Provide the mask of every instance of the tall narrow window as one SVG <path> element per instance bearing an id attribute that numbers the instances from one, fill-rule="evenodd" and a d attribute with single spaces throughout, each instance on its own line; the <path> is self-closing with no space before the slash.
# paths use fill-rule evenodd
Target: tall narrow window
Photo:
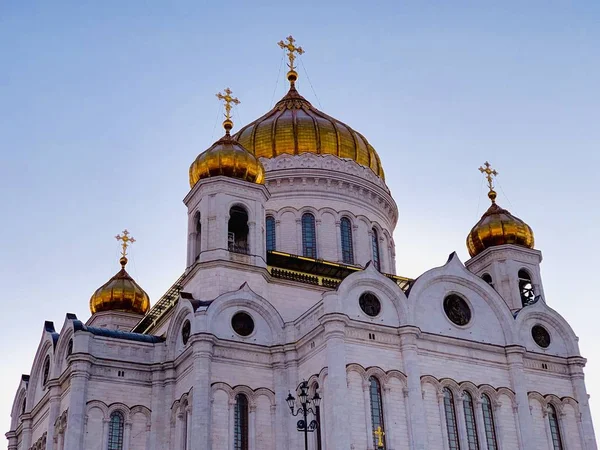
<path id="1" fill-rule="evenodd" d="M 354 264 L 353 246 L 352 231 L 352 226 L 350 220 L 345 217 L 340 220 L 341 241 L 342 255 L 342 261 L 347 264 Z"/>
<path id="2" fill-rule="evenodd" d="M 25 414 L 26 408 L 26 398 L 24 398 L 22 403 L 21 414 Z"/>
<path id="3" fill-rule="evenodd" d="M 247 397 L 243 394 L 237 394 L 235 399 L 234 422 L 234 450 L 248 450 L 249 447 L 248 442 L 248 402 Z"/>
<path id="4" fill-rule="evenodd" d="M 275 222 L 275 218 L 272 216 L 266 216 L 266 251 L 272 251 L 276 250 L 276 241 Z"/>
<path id="5" fill-rule="evenodd" d="M 109 430 L 108 441 L 108 450 L 123 450 L 124 419 L 124 418 L 122 413 L 118 411 L 114 411 L 110 416 Z"/>
<path id="6" fill-rule="evenodd" d="M 556 410 L 553 405 L 548 405 L 548 415 L 550 426 L 550 428 L 553 445 L 554 450 L 563 450 L 562 438 L 560 432 L 558 420 Z"/>
<path id="7" fill-rule="evenodd" d="M 454 405 L 454 400 L 452 392 L 447 388 L 443 388 L 444 400 L 444 405 L 448 435 L 449 447 L 450 450 L 460 450 L 455 408 Z"/>
<path id="8" fill-rule="evenodd" d="M 376 269 L 379 271 L 381 270 L 380 258 L 379 243 L 379 238 L 377 230 L 374 227 L 372 230 L 372 259 Z"/>
<path id="9" fill-rule="evenodd" d="M 520 294 L 523 306 L 527 306 L 533 304 L 535 300 L 535 295 L 530 275 L 526 270 L 522 269 L 518 273 Z"/>
<path id="10" fill-rule="evenodd" d="M 469 450 L 479 450 L 476 425 L 475 418 L 475 412 L 474 408 L 473 399 L 469 392 L 464 391 L 463 394 L 463 406 L 465 417 L 468 445 Z"/>
<path id="11" fill-rule="evenodd" d="M 248 214 L 245 209 L 239 206 L 233 206 L 230 211 L 230 216 L 228 224 L 228 245 L 229 251 L 237 253 L 248 254 L 249 252 L 248 237 L 249 232 L 248 221 Z"/>
<path id="12" fill-rule="evenodd" d="M 498 450 L 497 437 L 496 438 L 495 425 L 493 416 L 492 405 L 490 399 L 485 393 L 482 397 L 482 404 L 484 423 L 487 444 L 488 446 L 488 450 Z"/>
<path id="13" fill-rule="evenodd" d="M 372 435 L 374 447 L 380 449 L 377 445 L 379 440 L 375 432 L 380 431 L 385 432 L 381 391 L 381 387 L 378 379 L 374 377 L 370 377 L 369 381 L 370 383 L 370 401 L 372 425 Z M 382 438 L 383 444 L 383 449 L 388 448 L 386 447 L 385 434 Z"/>
<path id="14" fill-rule="evenodd" d="M 196 234 L 194 251 L 195 253 L 194 258 L 196 262 L 199 258 L 201 253 L 201 218 L 199 214 L 197 214 L 196 217 L 196 230 L 195 228 Z"/>
<path id="15" fill-rule="evenodd" d="M 45 359 L 43 369 L 42 386 L 45 387 L 48 381 L 49 376 L 50 364 L 50 359 L 48 355 L 47 355 Z"/>
<path id="16" fill-rule="evenodd" d="M 305 213 L 302 217 L 302 236 L 303 252 L 303 256 L 313 258 L 317 258 L 316 239 L 315 219 L 313 215 L 309 213 Z"/>

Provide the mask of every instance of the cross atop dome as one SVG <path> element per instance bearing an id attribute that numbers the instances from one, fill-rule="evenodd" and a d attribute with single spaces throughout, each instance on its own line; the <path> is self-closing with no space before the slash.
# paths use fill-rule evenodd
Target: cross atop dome
<path id="1" fill-rule="evenodd" d="M 238 105 L 240 102 L 238 98 L 231 96 L 232 92 L 230 88 L 224 88 L 224 94 L 220 93 L 217 93 L 216 96 L 219 100 L 223 100 L 225 105 L 225 114 L 226 120 L 222 123 L 228 135 L 233 126 L 233 123 L 231 119 L 231 112 L 232 104 Z"/>
<path id="2" fill-rule="evenodd" d="M 123 267 L 127 264 L 127 250 L 128 246 L 132 245 L 136 241 L 133 236 L 132 237 L 126 228 L 122 233 L 122 235 L 119 234 L 114 237 L 118 240 L 122 242 L 121 245 L 122 248 L 120 262 Z"/>
<path id="3" fill-rule="evenodd" d="M 494 169 L 493 169 L 488 161 L 486 161 L 483 166 L 479 166 L 479 170 L 483 175 L 484 173 L 488 183 L 489 192 L 488 195 L 493 204 L 494 203 L 497 195 L 494 189 L 493 180 L 499 173 Z"/>
<path id="4" fill-rule="evenodd" d="M 295 53 L 302 55 L 305 51 L 300 47 L 295 46 L 295 39 L 291 35 L 286 38 L 287 42 L 281 40 L 278 44 L 281 48 L 287 50 L 287 55 L 289 60 L 288 64 L 289 70 L 287 74 L 287 78 L 290 82 L 293 87 L 297 78 L 297 73 L 295 70 L 295 61 L 296 57 Z"/>

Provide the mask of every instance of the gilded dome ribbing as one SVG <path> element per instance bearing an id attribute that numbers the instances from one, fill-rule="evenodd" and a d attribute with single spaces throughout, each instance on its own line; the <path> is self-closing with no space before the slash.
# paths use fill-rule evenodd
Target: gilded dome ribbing
<path id="1" fill-rule="evenodd" d="M 374 149 L 363 136 L 347 125 L 318 110 L 299 94 L 295 87 L 295 72 L 287 73 L 291 83 L 290 91 L 277 103 L 273 109 L 258 119 L 242 128 L 234 137 L 249 151 L 257 157 L 273 158 L 283 154 L 297 155 L 302 153 L 329 154 L 354 160 L 359 164 L 370 168 L 375 174 L 384 179 L 384 173 L 379 157 Z"/>
<path id="2" fill-rule="evenodd" d="M 121 270 L 116 274 L 106 283 L 96 290 L 90 299 L 90 310 L 92 314 L 105 311 L 122 311 L 140 314 L 144 314 L 150 309 L 150 302 L 147 294 L 130 276 L 125 269 L 127 261 L 127 257 L 121 257 Z"/>
<path id="3" fill-rule="evenodd" d="M 511 244 L 529 248 L 534 248 L 534 235 L 531 227 L 522 220 L 514 216 L 508 211 L 502 208 L 495 203 L 496 195 L 496 191 L 490 190 L 488 195 L 492 204 L 473 228 L 470 232 L 467 238 L 467 245 L 470 256 L 474 257 L 490 247 L 507 244 Z"/>

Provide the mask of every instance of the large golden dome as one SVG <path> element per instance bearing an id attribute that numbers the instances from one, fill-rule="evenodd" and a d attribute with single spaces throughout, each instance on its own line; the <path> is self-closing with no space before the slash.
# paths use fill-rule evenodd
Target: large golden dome
<path id="1" fill-rule="evenodd" d="M 140 314 L 144 314 L 149 310 L 150 304 L 149 298 L 147 294 L 130 276 L 125 269 L 127 262 L 127 258 L 123 256 L 120 261 L 122 267 L 120 271 L 116 274 L 106 283 L 96 290 L 90 299 L 90 310 L 92 314 L 105 311 L 122 311 Z"/>
<path id="2" fill-rule="evenodd" d="M 242 128 L 234 137 L 248 150 L 258 157 L 273 158 L 283 154 L 297 155 L 302 153 L 327 154 L 335 155 L 341 158 L 349 158 L 364 166 L 369 167 L 375 174 L 384 179 L 384 173 L 379 157 L 374 149 L 362 135 L 343 123 L 320 111 L 298 93 L 294 85 L 296 74 L 293 70 L 287 74 L 291 84 L 289 92 L 277 103 L 273 109 L 258 119 Z"/>
<path id="3" fill-rule="evenodd" d="M 530 226 L 520 219 L 514 216 L 508 211 L 495 204 L 496 194 L 495 190 L 490 190 L 488 196 L 493 203 L 484 214 L 476 225 L 471 230 L 467 238 L 467 245 L 470 256 L 473 257 L 490 247 L 507 244 L 513 244 L 528 248 L 534 248 L 534 235 Z"/>

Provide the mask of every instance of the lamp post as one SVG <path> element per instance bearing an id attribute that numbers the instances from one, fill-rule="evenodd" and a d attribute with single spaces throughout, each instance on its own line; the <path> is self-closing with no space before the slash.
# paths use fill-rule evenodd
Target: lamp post
<path id="1" fill-rule="evenodd" d="M 308 433 L 313 432 L 318 429 L 320 425 L 316 419 L 317 415 L 316 409 L 318 409 L 320 404 L 321 398 L 317 391 L 310 399 L 308 395 L 308 381 L 303 381 L 297 386 L 296 393 L 298 394 L 300 405 L 294 410 L 296 399 L 290 392 L 286 399 L 292 415 L 295 416 L 302 414 L 303 419 L 297 421 L 297 430 L 304 433 L 305 450 L 308 450 Z M 308 423 L 308 413 L 315 415 L 315 419 Z M 314 405 L 315 410 L 311 409 Z"/>

